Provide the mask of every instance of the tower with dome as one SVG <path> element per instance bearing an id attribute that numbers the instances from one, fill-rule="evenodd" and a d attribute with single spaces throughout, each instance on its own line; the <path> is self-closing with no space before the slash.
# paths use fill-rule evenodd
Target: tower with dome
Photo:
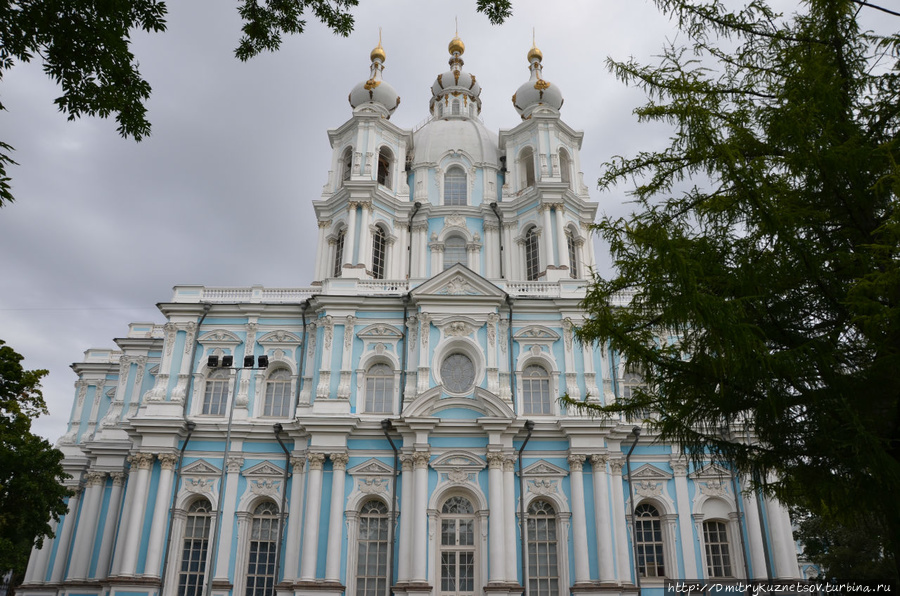
<path id="1" fill-rule="evenodd" d="M 33 550 L 21 594 L 29 596 L 171 596 L 452 595 L 663 594 L 665 579 L 797 578 L 799 573 L 788 513 L 780 503 L 745 490 L 747 480 L 716 464 L 688 461 L 676 446 L 658 442 L 638 421 L 587 418 L 560 405 L 559 396 L 607 404 L 642 383 L 607 346 L 581 345 L 572 336 L 585 317 L 579 305 L 596 259 L 588 233 L 597 211 L 579 172 L 582 134 L 562 120 L 563 93 L 543 76 L 541 50 L 527 51 L 528 79 L 511 95 L 519 124 L 495 134 L 481 122 L 481 82 L 464 68 L 465 45 L 457 35 L 449 44 L 449 69 L 435 76 L 425 124 L 410 130 L 391 123 L 401 98 L 383 75 L 387 54 L 381 43 L 371 52 L 369 77 L 349 91 L 350 119 L 328 133 L 333 157 L 321 198 L 312 204 L 319 228 L 314 281 L 301 288 L 176 286 L 171 301 L 159 305 L 166 324 L 133 323 L 114 349 L 91 349 L 73 368 L 79 377 L 68 432 L 60 441 L 73 494 L 52 538 Z"/>

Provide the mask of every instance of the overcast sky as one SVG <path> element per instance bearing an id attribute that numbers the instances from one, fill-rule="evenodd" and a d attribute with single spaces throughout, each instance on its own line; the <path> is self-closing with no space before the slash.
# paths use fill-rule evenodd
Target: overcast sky
<path id="1" fill-rule="evenodd" d="M 64 433 L 73 400 L 75 375 L 69 368 L 89 347 L 115 348 L 112 338 L 125 336 L 129 321 L 165 322 L 154 304 L 171 299 L 173 285 L 188 283 L 221 286 L 299 287 L 311 283 L 317 231 L 311 201 L 319 198 L 332 159 L 326 131 L 341 125 L 352 113 L 346 97 L 355 84 L 368 78 L 370 50 L 377 44 L 379 26 L 387 56 L 384 75 L 403 99 L 391 122 L 412 128 L 427 117 L 430 88 L 437 74 L 446 70 L 455 17 L 465 46 L 465 70 L 476 75 L 482 87 L 483 117 L 488 129 L 512 128 L 520 121 L 509 98 L 528 77 L 526 57 L 534 27 L 537 45 L 543 52 L 544 78 L 559 86 L 565 99 L 561 117 L 585 135 L 581 161 L 584 177 L 603 213 L 627 213 L 626 187 L 604 195 L 595 190 L 602 163 L 611 157 L 664 146 L 668 133 L 663 127 L 637 124 L 631 110 L 643 102 L 642 92 L 624 87 L 605 69 L 606 56 L 654 61 L 665 41 L 676 38 L 672 24 L 648 0 L 514 1 L 514 17 L 500 27 L 475 12 L 475 1 L 363 0 L 356 13 L 356 28 L 349 38 L 336 37 L 310 16 L 306 33 L 285 40 L 281 50 L 241 64 L 233 56 L 241 25 L 233 4 L 214 0 L 169 1 L 168 31 L 162 34 L 134 34 L 134 51 L 153 90 L 148 106 L 153 135 L 140 143 L 118 137 L 113 120 L 86 119 L 69 123 L 51 102 L 60 93 L 35 62 L 6 72 L 0 90 L 7 112 L 0 114 L 0 139 L 13 145 L 19 166 L 10 168 L 16 202 L 0 211 L 0 337 L 25 357 L 24 366 L 51 370 L 43 385 L 50 413 L 35 422 L 35 431 L 53 441 Z"/>

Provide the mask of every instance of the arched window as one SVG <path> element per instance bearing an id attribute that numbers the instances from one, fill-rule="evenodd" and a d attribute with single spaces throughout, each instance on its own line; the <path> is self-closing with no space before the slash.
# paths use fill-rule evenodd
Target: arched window
<path id="1" fill-rule="evenodd" d="M 444 205 L 464 206 L 467 205 L 467 179 L 465 171 L 460 166 L 453 166 L 448 169 L 444 177 Z"/>
<path id="2" fill-rule="evenodd" d="M 524 243 L 526 272 L 526 279 L 532 281 L 537 280 L 540 274 L 540 263 L 538 241 L 538 237 L 533 227 L 526 234 Z"/>
<path id="3" fill-rule="evenodd" d="M 458 263 L 464 265 L 468 264 L 466 243 L 465 239 L 459 236 L 449 236 L 444 243 L 443 269 L 446 270 Z"/>
<path id="4" fill-rule="evenodd" d="M 291 383 L 291 376 L 289 371 L 283 368 L 279 368 L 271 372 L 266 380 L 263 416 L 270 417 L 288 417 L 290 413 Z"/>
<path id="5" fill-rule="evenodd" d="M 727 524 L 722 521 L 712 520 L 703 522 L 703 528 L 708 578 L 733 577 L 727 528 Z"/>
<path id="6" fill-rule="evenodd" d="M 342 270 L 345 235 L 345 229 L 343 228 L 338 231 L 335 241 L 334 246 L 333 277 L 340 277 Z"/>
<path id="7" fill-rule="evenodd" d="M 443 115 L 443 106 L 439 101 L 438 106 L 438 116 L 440 119 Z"/>
<path id="8" fill-rule="evenodd" d="M 533 150 L 529 147 L 527 147 L 519 153 L 520 188 L 522 189 L 530 187 L 535 184 L 535 172 L 534 155 Z"/>
<path id="9" fill-rule="evenodd" d="M 535 365 L 531 365 L 525 368 L 522 381 L 523 393 L 522 397 L 523 413 L 526 415 L 547 415 L 551 414 L 550 380 L 550 376 L 543 367 Z"/>
<path id="10" fill-rule="evenodd" d="M 639 505 L 634 511 L 635 518 L 633 521 L 635 529 L 636 543 L 638 562 L 638 571 L 642 577 L 665 577 L 664 553 L 661 520 L 658 510 L 652 505 L 644 503 Z"/>
<path id="11" fill-rule="evenodd" d="M 275 504 L 271 502 L 265 502 L 256 507 L 253 514 L 250 539 L 248 547 L 249 553 L 246 580 L 246 596 L 270 596 L 274 595 L 276 557 L 276 550 L 278 535 L 278 510 Z"/>
<path id="12" fill-rule="evenodd" d="M 529 504 L 527 522 L 529 581 L 529 594 L 536 596 L 555 596 L 560 593 L 559 586 L 558 545 L 556 512 L 551 504 L 542 500 L 536 500 Z"/>
<path id="13" fill-rule="evenodd" d="M 359 515 L 358 548 L 356 583 L 356 596 L 382 596 L 386 592 L 387 582 L 388 537 L 389 519 L 388 507 L 380 501 L 370 500 L 363 505 Z"/>
<path id="14" fill-rule="evenodd" d="M 376 226 L 373 236 L 372 255 L 372 274 L 375 279 L 384 279 L 385 273 L 386 239 L 384 230 L 380 227 Z"/>
<path id="15" fill-rule="evenodd" d="M 562 182 L 568 185 L 571 185 L 571 161 L 568 153 L 564 149 L 560 149 L 559 154 L 560 177 Z"/>
<path id="16" fill-rule="evenodd" d="M 569 273 L 571 278 L 576 279 L 578 278 L 577 249 L 576 243 L 574 235 L 571 230 L 566 232 L 566 238 L 568 251 L 569 267 Z"/>
<path id="17" fill-rule="evenodd" d="M 342 181 L 350 180 L 351 177 L 352 167 L 353 152 L 352 147 L 347 147 L 342 156 L 341 163 L 341 173 Z"/>
<path id="18" fill-rule="evenodd" d="M 229 371 L 224 369 L 216 369 L 209 374 L 206 380 L 201 415 L 221 416 L 225 415 L 228 398 L 228 388 L 230 377 Z"/>
<path id="19" fill-rule="evenodd" d="M 208 550 L 212 508 L 208 499 L 202 498 L 191 504 L 187 513 L 182 548 L 181 567 L 178 580 L 177 596 L 200 596 L 203 590 Z"/>
<path id="20" fill-rule="evenodd" d="M 458 101 L 453 101 L 451 105 L 452 107 L 452 115 L 460 115 L 460 102 Z"/>
<path id="21" fill-rule="evenodd" d="M 475 586 L 476 534 L 474 508 L 469 500 L 460 496 L 455 496 L 448 499 L 441 508 L 439 565 L 440 571 L 440 593 L 453 594 L 474 594 Z"/>
<path id="22" fill-rule="evenodd" d="M 382 147 L 379 152 L 378 162 L 377 177 L 378 184 L 392 189 L 392 184 L 391 173 L 393 161 L 393 155 L 388 147 Z"/>
<path id="23" fill-rule="evenodd" d="M 387 413 L 392 411 L 394 384 L 394 371 L 387 365 L 379 362 L 368 369 L 366 376 L 365 412 L 370 413 Z"/>

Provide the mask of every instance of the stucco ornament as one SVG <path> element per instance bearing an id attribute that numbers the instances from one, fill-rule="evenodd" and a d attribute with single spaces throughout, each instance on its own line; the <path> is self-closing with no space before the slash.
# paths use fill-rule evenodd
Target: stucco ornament
<path id="1" fill-rule="evenodd" d="M 662 496 L 662 482 L 644 481 L 636 481 L 634 489 L 636 494 L 640 496 L 647 497 Z"/>

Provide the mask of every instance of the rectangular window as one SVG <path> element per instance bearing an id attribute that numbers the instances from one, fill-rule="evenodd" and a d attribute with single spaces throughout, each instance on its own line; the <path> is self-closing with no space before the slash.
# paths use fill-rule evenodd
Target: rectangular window
<path id="1" fill-rule="evenodd" d="M 732 577 L 732 570 L 730 560 L 729 545 L 727 537 L 727 529 L 725 523 L 716 521 L 708 521 L 703 524 L 708 576 L 711 577 Z"/>
<path id="2" fill-rule="evenodd" d="M 201 413 L 205 415 L 224 416 L 226 408 L 229 378 L 208 378 L 206 382 L 203 404 Z"/>

